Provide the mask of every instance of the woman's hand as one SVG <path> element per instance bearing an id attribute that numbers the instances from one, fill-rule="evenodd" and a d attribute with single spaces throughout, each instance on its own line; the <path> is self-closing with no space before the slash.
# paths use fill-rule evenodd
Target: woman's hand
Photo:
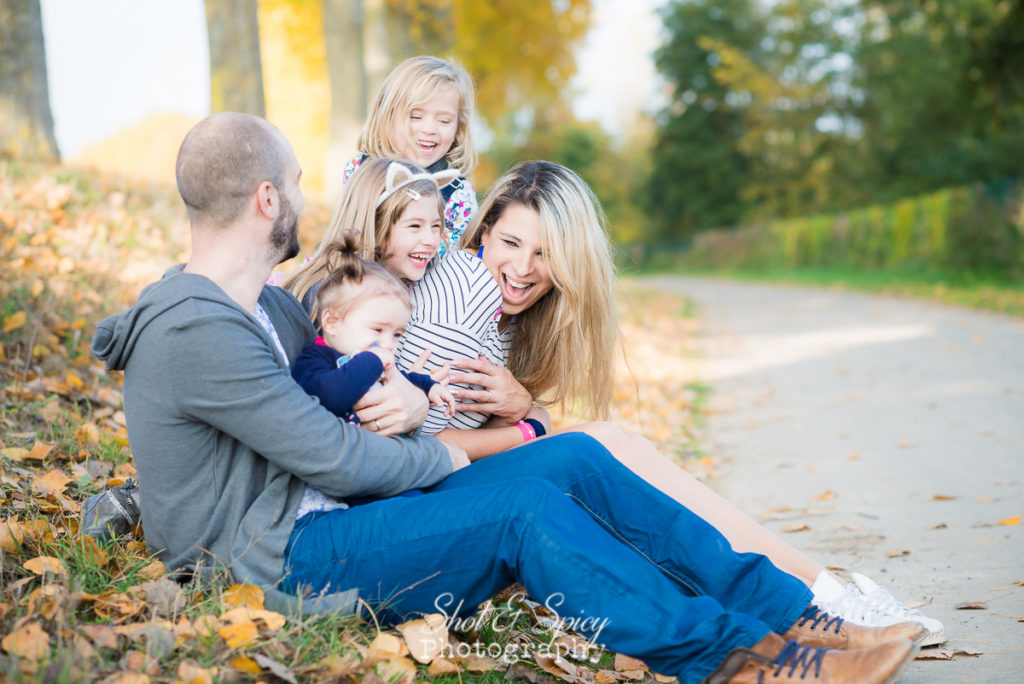
<path id="1" fill-rule="evenodd" d="M 361 423 L 363 428 L 384 436 L 408 433 L 422 425 L 429 407 L 429 402 L 423 392 L 413 385 L 393 367 L 385 375 L 386 383 L 380 388 L 370 390 L 353 407 Z"/>
<path id="2" fill-rule="evenodd" d="M 462 359 L 453 361 L 453 367 L 470 371 L 462 373 L 453 373 L 449 378 L 450 383 L 479 385 L 484 389 L 478 390 L 468 389 L 461 387 L 452 387 L 452 394 L 461 401 L 469 400 L 475 403 L 457 403 L 457 409 L 461 411 L 473 411 L 489 414 L 500 422 L 514 424 L 526 416 L 532 405 L 532 398 L 528 391 L 517 381 L 507 369 L 481 357 L 474 359 Z"/>

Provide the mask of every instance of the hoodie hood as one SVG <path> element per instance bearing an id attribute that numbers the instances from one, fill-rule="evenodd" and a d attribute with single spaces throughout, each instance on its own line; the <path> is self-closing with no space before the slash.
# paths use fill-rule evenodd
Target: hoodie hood
<path id="1" fill-rule="evenodd" d="M 106 363 L 107 370 L 123 371 L 141 334 L 147 326 L 168 310 L 188 299 L 199 299 L 221 303 L 242 311 L 241 307 L 212 281 L 203 276 L 183 272 L 184 264 L 179 264 L 168 270 L 161 279 L 143 289 L 135 305 L 128 309 L 105 319 L 98 324 L 91 346 L 94 355 Z"/>

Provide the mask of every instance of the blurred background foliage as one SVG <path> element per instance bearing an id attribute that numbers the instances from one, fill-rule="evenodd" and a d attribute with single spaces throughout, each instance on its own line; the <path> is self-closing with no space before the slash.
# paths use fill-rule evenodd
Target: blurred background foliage
<path id="1" fill-rule="evenodd" d="M 868 267 L 968 271 L 1018 279 L 1024 271 L 1021 194 L 1024 171 L 1024 0 L 669 0 L 660 6 L 661 44 L 650 46 L 662 81 L 663 105 L 657 112 L 639 112 L 634 124 L 615 136 L 572 113 L 570 85 L 577 53 L 596 13 L 591 0 L 491 0 L 205 0 L 211 59 L 211 101 L 224 108 L 265 114 L 291 138 L 304 167 L 307 190 L 333 200 L 340 192 L 339 170 L 353 153 L 368 102 L 389 70 L 402 58 L 427 52 L 456 58 L 469 70 L 477 85 L 477 108 L 484 154 L 473 180 L 481 192 L 511 163 L 545 157 L 579 171 L 600 196 L 627 265 L 742 263 L 781 258 L 789 265 L 832 262 Z M 38 0 L 0 0 L 11 38 L 5 45 L 4 105 L 12 109 L 13 94 L 45 93 L 45 70 L 25 75 L 16 69 L 35 54 L 16 43 L 36 44 L 38 13 L 14 8 L 38 6 Z M 189 122 L 164 119 L 125 132 L 135 150 L 163 141 L 159 155 L 171 155 Z M 9 158 L 47 147 L 47 111 L 33 115 L 38 146 L 9 144 L 27 138 L 21 121 L 0 130 L 0 149 Z M 97 164 L 119 159 L 118 145 L 99 144 L 81 155 Z M 140 167 L 158 165 L 150 155 Z"/>

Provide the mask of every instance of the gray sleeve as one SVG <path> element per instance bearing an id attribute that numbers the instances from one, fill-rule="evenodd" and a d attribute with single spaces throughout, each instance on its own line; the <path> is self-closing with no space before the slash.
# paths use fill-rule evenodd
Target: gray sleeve
<path id="1" fill-rule="evenodd" d="M 342 423 L 305 393 L 277 363 L 276 356 L 255 329 L 255 324 L 242 317 L 199 313 L 167 331 L 168 362 L 154 372 L 170 374 L 165 380 L 172 389 L 182 414 L 195 421 L 209 425 L 244 444 L 278 466 L 331 495 L 341 497 L 358 494 L 389 495 L 438 482 L 451 471 L 451 463 L 446 447 L 432 438 L 390 438 L 376 436 L 353 425 Z"/>

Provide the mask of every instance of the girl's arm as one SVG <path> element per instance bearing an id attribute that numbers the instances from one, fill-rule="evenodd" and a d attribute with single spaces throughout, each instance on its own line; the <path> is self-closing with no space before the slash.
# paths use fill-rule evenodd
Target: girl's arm
<path id="1" fill-rule="evenodd" d="M 384 367 L 379 357 L 372 352 L 363 352 L 354 356 L 339 369 L 336 365 L 338 354 L 328 347 L 321 345 L 307 344 L 296 360 L 293 369 L 293 377 L 308 394 L 318 397 L 322 405 L 337 416 L 342 417 L 351 410 L 358 401 L 383 374 Z"/>

